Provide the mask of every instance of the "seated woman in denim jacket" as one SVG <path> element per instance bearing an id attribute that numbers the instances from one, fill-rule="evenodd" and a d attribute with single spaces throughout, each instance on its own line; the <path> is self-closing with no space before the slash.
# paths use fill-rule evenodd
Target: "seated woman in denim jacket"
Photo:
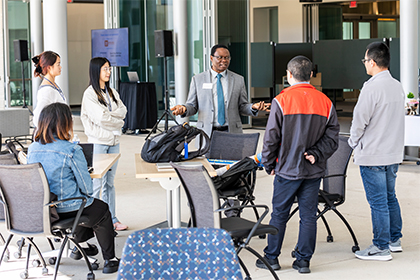
<path id="1" fill-rule="evenodd" d="M 72 117 L 70 109 L 66 104 L 58 103 L 54 103 L 44 108 L 41 113 L 39 118 L 37 131 L 35 137 L 35 142 L 29 146 L 27 159 L 29 163 L 41 163 L 45 171 L 49 183 L 50 191 L 58 196 L 58 200 L 76 197 L 87 197 L 87 202 L 82 215 L 87 216 L 89 220 L 89 223 L 77 227 L 75 231 L 76 240 L 82 247 L 85 251 L 87 255 L 92 256 L 98 254 L 98 250 L 96 246 L 85 242 L 96 235 L 98 242 L 102 249 L 103 257 L 105 261 L 103 271 L 103 273 L 113 273 L 118 270 L 119 260 L 115 258 L 115 247 L 113 226 L 110 212 L 107 204 L 92 197 L 93 190 L 92 183 L 85 158 L 81 147 L 76 144 L 69 142 L 73 133 L 73 126 Z M 75 216 L 81 204 L 81 200 L 71 200 L 57 205 L 57 211 L 61 219 L 64 219 Z M 75 246 L 70 256 L 74 259 L 81 259 L 82 255 Z"/>

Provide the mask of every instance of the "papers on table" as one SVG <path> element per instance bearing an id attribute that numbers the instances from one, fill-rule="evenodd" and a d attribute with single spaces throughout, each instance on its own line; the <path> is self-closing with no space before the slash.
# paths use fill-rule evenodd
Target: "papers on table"
<path id="1" fill-rule="evenodd" d="M 157 166 L 158 171 L 173 171 L 173 170 L 172 166 L 168 163 L 156 163 L 156 168 Z M 181 166 L 191 166 L 189 167 L 196 166 L 201 166 L 203 165 L 199 162 L 182 162 L 178 163 L 175 163 Z"/>

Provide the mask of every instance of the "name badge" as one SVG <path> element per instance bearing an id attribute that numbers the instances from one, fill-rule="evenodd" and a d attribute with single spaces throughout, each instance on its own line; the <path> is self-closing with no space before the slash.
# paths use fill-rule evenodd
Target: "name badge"
<path id="1" fill-rule="evenodd" d="M 203 83 L 203 89 L 212 89 L 213 84 L 211 83 Z"/>

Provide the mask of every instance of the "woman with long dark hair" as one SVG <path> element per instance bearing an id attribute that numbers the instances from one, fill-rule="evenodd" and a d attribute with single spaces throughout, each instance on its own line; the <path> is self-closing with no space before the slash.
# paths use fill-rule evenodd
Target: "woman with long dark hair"
<path id="1" fill-rule="evenodd" d="M 34 75 L 36 77 L 40 77 L 42 81 L 39 88 L 37 92 L 37 104 L 34 111 L 33 122 L 35 127 L 38 127 L 38 122 L 39 116 L 43 108 L 52 103 L 58 102 L 66 104 L 66 99 L 64 94 L 59 86 L 55 83 L 55 78 L 61 74 L 61 63 L 60 56 L 56 53 L 52 51 L 44 51 L 44 52 L 32 58 L 35 66 Z"/>
<path id="2" fill-rule="evenodd" d="M 54 103 L 47 106 L 41 111 L 38 123 L 38 128 L 35 134 L 35 141 L 29 146 L 27 159 L 28 163 L 41 163 L 46 174 L 51 192 L 57 195 L 58 200 L 79 197 L 84 197 L 88 200 L 81 215 L 88 217 L 88 221 L 75 229 L 75 238 L 87 255 L 92 256 L 98 254 L 98 248 L 94 245 L 86 242 L 95 235 L 102 250 L 104 261 L 103 273 L 115 273 L 118 269 L 119 261 L 115 256 L 115 247 L 114 232 L 111 215 L 107 204 L 102 201 L 92 197 L 93 190 L 92 183 L 85 158 L 81 147 L 69 141 L 73 135 L 73 124 L 71 110 L 66 104 Z M 81 200 L 71 200 L 57 205 L 57 209 L 60 219 L 75 217 L 81 204 Z M 70 257 L 77 260 L 82 258 L 82 255 L 75 246 Z"/>
<path id="3" fill-rule="evenodd" d="M 119 153 L 119 140 L 127 111 L 126 107 L 121 100 L 117 91 L 109 86 L 109 81 L 111 73 L 111 65 L 107 58 L 100 57 L 91 58 L 89 70 L 90 84 L 85 91 L 83 96 L 81 110 L 81 120 L 84 127 L 84 131 L 88 138 L 88 142 L 94 144 L 94 154 Z M 117 219 L 115 207 L 115 191 L 114 182 L 118 160 L 105 175 L 102 179 L 93 179 L 93 197 L 100 198 L 108 204 L 112 217 L 115 230 L 124 230 L 128 228 Z"/>

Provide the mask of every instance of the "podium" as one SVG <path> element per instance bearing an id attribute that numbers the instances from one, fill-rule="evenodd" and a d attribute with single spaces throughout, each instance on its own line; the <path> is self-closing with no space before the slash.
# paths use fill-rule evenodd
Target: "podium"
<path id="1" fill-rule="evenodd" d="M 156 91 L 155 83 L 151 82 L 121 82 L 119 91 L 121 99 L 127 108 L 127 113 L 123 130 L 129 129 L 134 131 L 140 129 L 153 128 L 158 118 Z"/>

